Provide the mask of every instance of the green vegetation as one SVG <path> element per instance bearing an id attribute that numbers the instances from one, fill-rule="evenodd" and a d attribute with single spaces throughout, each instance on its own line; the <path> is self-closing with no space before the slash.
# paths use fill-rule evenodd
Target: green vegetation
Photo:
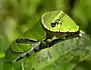
<path id="1" fill-rule="evenodd" d="M 90 15 L 91 9 L 91 1 L 89 0 L 45 0 L 0 0 L 0 70 L 91 70 L 91 26 L 91 13 Z M 67 15 L 65 16 L 69 16 L 69 19 L 65 19 L 64 21 L 65 25 L 64 24 L 61 32 L 59 25 L 50 32 L 51 28 L 47 29 L 44 29 L 43 25 L 41 25 L 41 17 L 44 13 L 48 12 L 59 11 L 57 10 L 61 10 L 64 11 Z M 45 20 L 47 23 L 49 28 L 49 22 L 51 21 L 51 18 L 50 17 L 54 15 L 54 13 L 52 14 L 51 13 L 46 17 L 48 18 L 42 20 Z M 69 23 L 75 21 L 74 23 L 69 25 L 69 27 L 65 26 L 67 23 L 67 22 Z M 56 25 L 60 23 L 61 23 L 60 17 L 58 22 L 54 19 L 57 23 Z M 67 31 L 68 28 L 69 30 L 71 26 L 74 29 L 71 31 Z M 60 32 L 56 33 L 54 33 L 58 30 L 59 31 L 58 29 L 60 29 Z M 52 27 L 55 27 L 55 24 L 53 24 Z M 82 33 L 82 34 L 80 37 L 79 34 Z M 71 17 L 72 19 L 72 20 L 70 19 Z M 61 38 L 59 37 L 60 35 L 61 37 Z M 50 18 L 50 19 L 46 19 L 49 18 Z M 82 30 L 83 32 L 80 31 Z M 84 35 L 83 33 L 84 31 Z"/>

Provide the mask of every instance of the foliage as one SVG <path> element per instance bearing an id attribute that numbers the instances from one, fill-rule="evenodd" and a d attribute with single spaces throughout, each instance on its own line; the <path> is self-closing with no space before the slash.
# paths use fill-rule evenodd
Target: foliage
<path id="1" fill-rule="evenodd" d="M 91 43 L 90 45 L 91 39 L 90 40 L 91 30 L 91 23 L 90 25 L 91 19 L 90 21 L 91 17 L 90 11 L 91 13 L 91 7 L 90 0 L 48 0 L 50 1 L 44 0 L 0 0 L 0 70 L 91 70 L 91 48 Z M 68 15 L 79 25 L 80 29 L 84 31 L 85 33 L 86 34 L 81 37 L 73 37 L 65 39 L 60 40 L 57 42 L 54 41 L 50 44 L 45 45 L 45 42 L 43 42 L 46 38 L 46 33 L 41 25 L 41 23 L 40 19 L 42 14 L 46 12 L 57 10 L 61 10 L 60 9 L 64 11 Z M 29 47 L 37 45 L 37 42 L 35 41 L 41 41 L 44 45 L 43 44 L 40 48 L 40 50 L 38 50 L 39 47 L 36 48 L 34 47 L 32 52 L 28 56 L 25 56 L 27 53 L 24 55 L 20 53 L 19 54 L 15 53 L 12 53 L 9 48 L 10 48 L 11 43 L 14 47 L 12 49 L 19 51 L 17 52 L 22 52 L 24 49 L 25 51 L 29 49 Z M 31 43 L 30 42 L 29 43 L 22 45 L 23 44 L 18 44 L 19 48 L 17 50 L 17 45 L 15 44 L 14 43 L 17 38 L 21 38 L 23 37 L 29 39 L 27 40 L 32 40 L 35 42 Z M 47 46 L 47 48 L 42 48 L 46 45 Z M 19 57 L 18 61 L 17 58 L 17 57 Z M 26 47 L 27 45 L 27 49 Z"/>

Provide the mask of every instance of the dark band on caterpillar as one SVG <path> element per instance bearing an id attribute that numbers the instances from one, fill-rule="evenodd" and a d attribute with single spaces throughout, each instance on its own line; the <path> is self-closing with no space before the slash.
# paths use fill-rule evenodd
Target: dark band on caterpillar
<path id="1" fill-rule="evenodd" d="M 17 40 L 16 38 L 16 43 L 22 43 L 29 44 L 34 43 L 39 41 L 30 40 L 26 38 L 18 38 Z"/>

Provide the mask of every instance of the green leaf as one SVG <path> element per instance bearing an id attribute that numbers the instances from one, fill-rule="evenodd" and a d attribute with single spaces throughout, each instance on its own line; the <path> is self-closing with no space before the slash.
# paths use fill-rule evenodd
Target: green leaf
<path id="1" fill-rule="evenodd" d="M 33 57 L 29 59 L 35 59 L 32 61 L 33 67 L 34 69 L 37 70 L 44 70 L 48 69 L 51 70 L 49 69 L 58 70 L 62 70 L 60 69 L 65 70 L 63 69 L 68 70 L 73 70 L 73 68 L 75 68 L 77 64 L 85 60 L 86 60 L 91 57 L 90 52 L 91 54 L 91 45 L 90 40 L 88 36 L 85 36 L 81 37 L 77 37 L 70 39 L 62 41 L 61 41 L 58 43 L 46 49 L 39 51 L 41 52 L 35 53 L 37 54 Z"/>

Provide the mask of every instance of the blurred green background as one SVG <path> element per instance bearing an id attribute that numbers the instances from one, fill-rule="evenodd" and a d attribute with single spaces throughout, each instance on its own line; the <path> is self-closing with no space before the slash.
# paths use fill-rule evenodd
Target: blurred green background
<path id="1" fill-rule="evenodd" d="M 80 29 L 84 30 L 88 33 L 91 34 L 90 28 L 91 24 L 90 25 L 91 19 L 90 21 L 91 17 L 91 13 L 90 15 L 91 9 L 91 3 L 90 5 L 91 0 L 0 0 L 0 48 L 1 50 L 5 50 L 6 46 L 7 46 L 18 37 L 21 36 L 22 36 L 23 33 L 34 26 L 35 24 L 40 22 L 40 18 L 43 13 L 56 10 L 62 10 L 70 16 L 80 27 Z"/>
<path id="2" fill-rule="evenodd" d="M 57 10 L 62 10 L 70 16 L 77 24 L 78 25 L 81 27 L 79 28 L 85 31 L 90 35 L 91 35 L 91 30 L 90 32 L 91 28 L 91 0 L 0 0 L 0 51 L 1 53 L 0 57 L 5 56 L 2 53 L 5 53 L 2 51 L 5 51 L 13 41 L 19 37 L 21 37 L 25 34 L 24 33 L 28 31 L 28 33 L 32 33 L 31 31 L 32 27 L 36 25 L 37 28 L 37 25 L 36 24 L 41 22 L 40 19 L 42 14 L 46 12 Z M 36 35 L 36 31 L 37 33 L 36 29 L 34 34 Z M 41 35 L 44 33 L 40 33 Z M 26 35 L 25 35 L 26 37 L 28 36 Z M 41 38 L 43 38 L 42 35 Z"/>

